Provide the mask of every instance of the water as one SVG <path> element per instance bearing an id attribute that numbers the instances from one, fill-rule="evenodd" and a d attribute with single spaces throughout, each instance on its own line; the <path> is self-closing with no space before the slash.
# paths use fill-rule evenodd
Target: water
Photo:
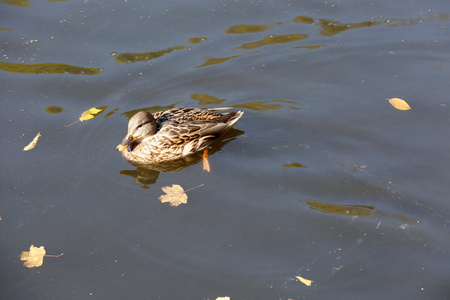
<path id="1" fill-rule="evenodd" d="M 450 296 L 448 261 L 449 188 L 448 89 L 449 6 L 442 1 L 380 1 L 375 3 L 347 1 L 215 1 L 102 2 L 88 1 L 1 1 L 0 93 L 3 107 L 0 120 L 2 130 L 1 232 L 2 299 L 214 299 L 223 296 L 239 299 L 446 299 Z M 203 172 L 200 160 L 174 173 L 136 167 L 126 162 L 114 148 L 125 136 L 128 118 L 139 108 L 155 110 L 172 106 L 232 107 L 246 112 L 233 129 L 211 147 L 211 173 Z M 159 202 L 161 187 L 178 184 L 187 189 L 205 184 L 188 192 L 188 203 L 175 208 Z M 58 258 L 47 257 L 40 268 L 26 269 L 18 256 L 32 245 L 45 247 L 48 254 L 65 254 Z M 97 117 L 71 125 L 87 108 L 107 106 Z M 394 109 L 385 98 L 404 98 L 413 108 L 407 112 Z M 42 136 L 33 150 L 21 151 L 39 131 Z M 296 275 L 313 281 L 311 288 L 296 280 Z"/>

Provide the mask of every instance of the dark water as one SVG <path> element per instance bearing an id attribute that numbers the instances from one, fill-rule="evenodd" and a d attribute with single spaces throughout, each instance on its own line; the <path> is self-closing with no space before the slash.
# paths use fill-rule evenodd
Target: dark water
<path id="1" fill-rule="evenodd" d="M 450 298 L 449 239 L 450 208 L 449 69 L 449 5 L 444 1 L 109 1 L 5 1 L 0 1 L 0 70 L 2 171 L 1 186 L 1 273 L 0 294 L 2 299 L 210 299 L 226 296 L 236 299 L 444 299 Z M 246 111 L 242 119 L 212 149 L 210 174 L 202 170 L 201 161 L 176 172 L 160 172 L 136 167 L 126 162 L 114 148 L 125 135 L 128 118 L 138 109 L 156 110 L 172 106 L 232 107 Z M 58 258 L 45 258 L 42 267 L 27 270 L 17 256 L 32 245 L 45 247 L 48 254 L 65 254 Z M 179 184 L 186 189 L 205 184 L 188 192 L 188 203 L 177 207 L 160 203 L 161 187 Z M 95 118 L 66 127 L 90 107 L 107 107 Z M 385 98 L 402 97 L 412 106 L 408 112 L 394 109 Z M 39 131 L 42 136 L 33 150 L 21 151 Z M 296 280 L 296 275 L 313 281 L 311 288 Z"/>

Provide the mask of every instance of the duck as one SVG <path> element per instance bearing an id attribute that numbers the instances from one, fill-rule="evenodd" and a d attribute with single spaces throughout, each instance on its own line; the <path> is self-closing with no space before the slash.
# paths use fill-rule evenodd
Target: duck
<path id="1" fill-rule="evenodd" d="M 202 150 L 207 150 L 206 147 L 215 139 L 236 123 L 240 119 L 244 113 L 243 111 L 237 111 L 225 113 L 221 113 L 217 111 L 232 109 L 229 107 L 223 107 L 219 108 L 174 108 L 167 110 L 154 113 L 153 114 L 146 111 L 139 111 L 129 120 L 127 133 L 120 144 L 116 147 L 128 161 L 136 163 L 158 163 L 178 159 L 195 153 Z"/>

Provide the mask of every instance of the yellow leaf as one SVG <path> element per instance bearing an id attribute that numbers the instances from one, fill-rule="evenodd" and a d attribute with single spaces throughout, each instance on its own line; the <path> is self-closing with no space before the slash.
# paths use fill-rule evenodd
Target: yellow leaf
<path id="1" fill-rule="evenodd" d="M 187 203 L 187 198 L 188 198 L 184 191 L 184 190 L 180 185 L 172 184 L 172 187 L 168 187 L 168 186 L 160 188 L 166 193 L 166 195 L 162 195 L 158 198 L 162 203 L 169 202 L 171 206 L 177 206 L 183 203 Z"/>
<path id="2" fill-rule="evenodd" d="M 24 147 L 23 151 L 28 151 L 32 149 L 36 146 L 38 140 L 41 135 L 39 131 L 38 133 L 34 138 L 28 145 Z"/>
<path id="3" fill-rule="evenodd" d="M 93 118 L 105 110 L 108 106 L 106 105 L 104 106 L 99 107 L 95 107 L 88 109 L 89 110 L 83 112 L 79 118 L 80 121 L 83 121 L 88 120 Z"/>
<path id="4" fill-rule="evenodd" d="M 312 282 L 313 281 L 304 278 L 300 276 L 295 276 L 298 280 L 307 286 L 311 286 Z"/>
<path id="5" fill-rule="evenodd" d="M 410 110 L 411 108 L 408 103 L 404 100 L 399 98 L 387 98 L 387 99 L 391 105 L 395 108 L 399 110 Z"/>
<path id="6" fill-rule="evenodd" d="M 33 245 L 30 246 L 30 251 L 23 251 L 20 257 L 22 261 L 25 261 L 23 265 L 28 268 L 39 267 L 43 264 L 43 259 L 46 252 L 44 247 L 42 246 L 38 248 Z"/>
<path id="7" fill-rule="evenodd" d="M 230 300 L 230 297 L 219 297 L 215 300 Z"/>

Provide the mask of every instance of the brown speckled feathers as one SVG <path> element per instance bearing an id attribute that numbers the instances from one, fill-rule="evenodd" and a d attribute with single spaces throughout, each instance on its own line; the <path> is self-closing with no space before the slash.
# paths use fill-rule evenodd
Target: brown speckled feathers
<path id="1" fill-rule="evenodd" d="M 230 109 L 228 108 L 216 108 L 212 109 L 202 108 L 175 108 L 170 110 L 157 112 L 152 114 L 142 111 L 137 113 L 130 119 L 127 135 L 117 149 L 121 151 L 127 160 L 142 163 L 149 163 L 175 159 L 191 154 L 203 149 L 218 136 L 231 126 L 243 115 L 244 111 L 231 112 L 223 114 L 216 111 Z"/>

